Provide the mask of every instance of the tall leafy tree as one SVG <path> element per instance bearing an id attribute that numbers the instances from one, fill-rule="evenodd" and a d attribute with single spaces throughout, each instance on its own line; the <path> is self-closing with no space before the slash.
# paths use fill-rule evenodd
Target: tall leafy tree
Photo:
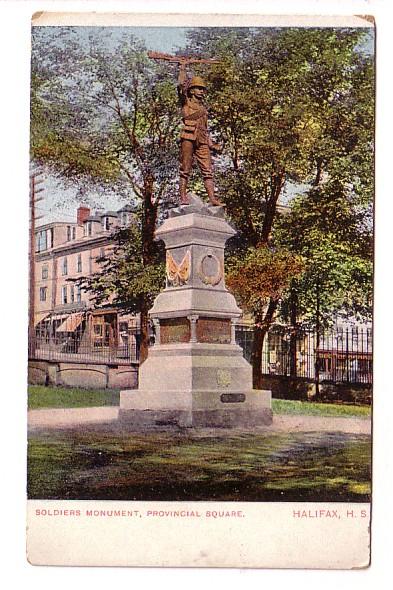
<path id="1" fill-rule="evenodd" d="M 45 29 L 34 29 L 33 50 L 33 75 L 37 83 L 34 87 L 32 117 L 32 157 L 39 162 L 44 162 L 60 177 L 80 186 L 85 191 L 87 187 L 95 187 L 103 192 L 114 191 L 135 204 L 139 218 L 140 238 L 128 245 L 127 256 L 129 268 L 139 267 L 144 270 L 135 275 L 141 283 L 155 282 L 156 276 L 154 267 L 159 252 L 153 238 L 160 206 L 173 198 L 177 166 L 177 150 L 176 141 L 178 121 L 176 87 L 161 68 L 149 60 L 141 43 L 128 35 L 121 38 L 110 30 L 101 29 L 85 30 L 82 35 L 78 30 L 64 28 L 52 35 Z M 142 332 L 141 361 L 146 357 L 148 340 L 147 315 L 151 299 L 143 285 L 138 286 L 134 280 L 134 289 L 128 289 L 128 304 L 134 297 L 140 314 Z M 109 281 L 107 287 L 117 288 L 119 284 Z"/>
<path id="2" fill-rule="evenodd" d="M 278 202 L 291 187 L 302 184 L 317 191 L 324 182 L 323 192 L 339 194 L 343 207 L 352 211 L 368 207 L 372 196 L 373 131 L 373 61 L 361 48 L 368 33 L 360 30 L 333 29 L 229 30 L 224 35 L 221 29 L 204 31 L 191 31 L 189 49 L 221 59 L 221 63 L 213 68 L 209 76 L 209 96 L 213 133 L 223 141 L 225 157 L 218 167 L 217 177 L 220 194 L 239 232 L 237 242 L 233 245 L 235 257 L 244 257 L 244 249 L 254 248 L 254 267 L 260 261 L 259 271 L 263 274 L 266 255 L 256 253 L 258 249 L 269 247 L 273 239 L 277 263 L 279 250 L 289 248 L 295 254 L 304 254 L 303 248 L 293 248 L 292 238 L 298 234 L 296 214 L 288 218 L 287 235 L 275 230 L 279 216 Z M 260 305 L 254 308 L 255 325 L 252 358 L 255 387 L 259 387 L 261 356 L 264 336 L 276 313 L 281 299 L 274 290 L 267 300 L 268 279 Z M 303 284 L 312 277 L 309 289 L 322 256 L 326 259 L 338 248 L 335 244 L 338 229 L 322 242 L 316 237 L 310 244 L 315 260 L 304 276 Z M 317 200 L 313 211 L 320 221 L 324 219 L 323 203 Z M 262 294 L 260 282 L 255 280 L 255 295 Z M 337 255 L 336 260 L 344 267 L 348 261 Z M 344 226 L 338 218 L 331 220 L 335 226 Z M 369 281 L 369 272 L 363 268 L 363 277 Z M 351 230 L 357 235 L 359 227 L 354 225 Z M 235 275 L 234 282 L 240 286 Z"/>

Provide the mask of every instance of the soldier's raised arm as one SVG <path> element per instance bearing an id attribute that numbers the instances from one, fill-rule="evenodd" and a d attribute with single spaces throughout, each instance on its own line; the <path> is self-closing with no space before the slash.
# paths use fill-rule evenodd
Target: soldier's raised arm
<path id="1" fill-rule="evenodd" d="M 186 65 L 184 62 L 180 62 L 179 66 L 178 87 L 178 93 L 179 99 L 182 104 L 186 101 L 187 93 L 187 80 Z"/>

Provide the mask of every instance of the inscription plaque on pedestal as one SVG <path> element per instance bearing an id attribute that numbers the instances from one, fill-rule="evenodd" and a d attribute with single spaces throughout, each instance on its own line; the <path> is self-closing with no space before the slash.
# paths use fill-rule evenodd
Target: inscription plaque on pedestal
<path id="1" fill-rule="evenodd" d="M 197 342 L 206 343 L 231 344 L 231 321 L 227 319 L 209 318 L 199 317 L 197 324 Z"/>
<path id="2" fill-rule="evenodd" d="M 160 325 L 160 340 L 162 344 L 178 343 L 182 343 L 189 342 L 191 333 L 189 320 L 186 318 L 175 318 L 171 319 L 165 319 L 161 320 Z"/>
<path id="3" fill-rule="evenodd" d="M 246 401 L 246 397 L 245 394 L 239 393 L 229 393 L 225 394 L 222 394 L 220 397 L 221 402 L 224 403 L 241 403 Z"/>

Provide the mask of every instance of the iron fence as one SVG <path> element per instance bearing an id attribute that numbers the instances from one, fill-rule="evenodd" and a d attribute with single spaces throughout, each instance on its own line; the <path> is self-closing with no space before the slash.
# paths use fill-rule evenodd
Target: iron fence
<path id="1" fill-rule="evenodd" d="M 371 328 L 362 326 L 339 327 L 319 331 L 301 328 L 296 329 L 280 326 L 273 326 L 265 338 L 262 354 L 262 374 L 267 375 L 275 375 L 296 377 L 326 383 L 348 383 L 371 384 L 373 363 L 372 356 L 372 333 Z M 236 341 L 243 348 L 245 358 L 250 361 L 251 357 L 253 340 L 253 328 L 248 326 L 236 326 Z"/>
<path id="2" fill-rule="evenodd" d="M 323 330 L 318 333 L 314 330 L 301 328 L 293 329 L 282 326 L 273 326 L 265 337 L 262 355 L 262 374 L 267 375 L 287 376 L 315 381 L 322 383 L 348 383 L 371 384 L 373 363 L 372 356 L 372 333 L 370 327 L 348 327 Z M 140 333 L 137 327 L 120 330 L 115 338 L 106 335 L 105 331 L 99 336 L 86 330 L 82 322 L 73 332 L 64 332 L 40 330 L 29 341 L 29 358 L 53 361 L 98 363 L 109 364 L 127 364 L 139 361 Z M 246 360 L 251 361 L 253 338 L 253 330 L 252 326 L 238 325 L 236 329 L 236 342 L 242 347 Z"/>
<path id="3" fill-rule="evenodd" d="M 102 337 L 98 338 L 81 330 L 76 330 L 72 333 L 59 334 L 37 333 L 29 340 L 29 359 L 70 362 L 126 365 L 139 361 L 140 335 L 138 329 L 130 330 L 115 339 Z"/>

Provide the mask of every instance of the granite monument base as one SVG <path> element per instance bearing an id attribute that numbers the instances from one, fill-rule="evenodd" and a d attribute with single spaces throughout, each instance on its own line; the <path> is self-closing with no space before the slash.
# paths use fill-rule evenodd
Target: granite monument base
<path id="1" fill-rule="evenodd" d="M 271 398 L 271 391 L 252 390 L 251 375 L 251 367 L 243 357 L 241 348 L 235 344 L 180 343 L 154 346 L 149 353 L 149 357 L 141 367 L 139 390 L 121 391 L 119 420 L 124 424 L 139 428 L 157 426 L 197 427 L 244 428 L 267 425 L 272 423 Z"/>
<path id="2" fill-rule="evenodd" d="M 226 220 L 223 207 L 209 207 L 198 196 L 188 194 L 189 204 L 169 210 L 168 217 L 156 231 L 155 237 L 164 241 L 166 249 L 166 287 L 156 298 L 149 314 L 155 328 L 155 344 L 149 350 L 148 357 L 139 370 L 139 389 L 121 392 L 119 417 L 122 422 L 137 427 L 168 426 L 191 427 L 239 427 L 246 428 L 271 424 L 272 418 L 270 391 L 257 391 L 252 389 L 252 368 L 244 358 L 242 348 L 236 344 L 236 324 L 242 313 L 233 296 L 225 286 L 224 257 L 225 243 L 237 233 Z"/>

